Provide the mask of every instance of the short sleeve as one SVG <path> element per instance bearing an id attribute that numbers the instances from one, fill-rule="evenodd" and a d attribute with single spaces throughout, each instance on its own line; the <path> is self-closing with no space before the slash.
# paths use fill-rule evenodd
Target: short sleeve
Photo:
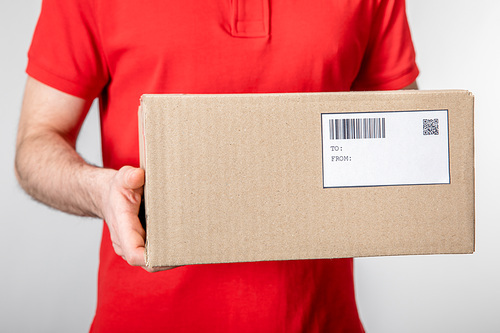
<path id="1" fill-rule="evenodd" d="M 351 90 L 394 90 L 403 88 L 413 82 L 418 77 L 419 71 L 415 59 L 415 52 L 406 15 L 405 0 L 380 0 L 371 24 L 370 36 L 360 69 L 357 76 L 352 85 Z"/>
<path id="2" fill-rule="evenodd" d="M 42 10 L 34 34 L 28 54 L 27 74 L 40 81 L 54 88 L 72 95 L 86 99 L 93 99 L 98 96 L 108 81 L 108 72 L 99 37 L 92 0 L 44 0 L 42 4 Z"/>

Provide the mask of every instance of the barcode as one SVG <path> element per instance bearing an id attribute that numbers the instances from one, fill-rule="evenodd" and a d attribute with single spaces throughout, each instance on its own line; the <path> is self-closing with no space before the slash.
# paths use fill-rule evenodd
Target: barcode
<path id="1" fill-rule="evenodd" d="M 355 119 L 329 119 L 330 140 L 349 139 L 358 139 L 381 138 L 385 138 L 385 118 L 359 118 Z"/>

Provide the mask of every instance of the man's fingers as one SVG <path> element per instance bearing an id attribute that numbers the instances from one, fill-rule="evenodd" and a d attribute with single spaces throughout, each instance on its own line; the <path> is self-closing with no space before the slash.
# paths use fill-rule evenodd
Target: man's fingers
<path id="1" fill-rule="evenodd" d="M 128 246 L 125 250 L 127 261 L 130 265 L 135 266 L 145 266 L 145 251 L 144 240 L 140 237 L 140 241 L 134 242 Z"/>
<path id="2" fill-rule="evenodd" d="M 144 258 L 145 250 L 143 238 L 139 236 L 140 237 L 132 237 L 138 240 L 133 244 L 128 244 L 129 240 L 125 238 L 121 238 L 120 243 L 113 242 L 113 248 L 116 254 L 124 259 L 129 265 L 134 266 L 145 266 L 145 256 Z"/>
<path id="3" fill-rule="evenodd" d="M 140 266 L 142 267 L 146 265 L 145 259 L 144 256 L 144 247 L 140 248 L 136 248 L 128 251 L 129 252 L 125 255 L 125 259 L 128 264 L 132 266 Z"/>
<path id="4" fill-rule="evenodd" d="M 120 244 L 113 243 L 113 247 L 116 254 L 122 257 L 129 265 L 134 266 L 145 266 L 145 251 L 144 242 L 142 238 L 137 234 L 137 242 L 133 242 L 136 244 L 128 243 L 131 241 L 127 239 L 123 239 Z"/>
<path id="5" fill-rule="evenodd" d="M 145 251 L 145 232 L 140 223 L 138 217 L 130 213 L 121 215 L 122 221 L 119 236 L 120 247 L 128 263 L 134 266 L 145 266 L 145 261 L 144 255 Z"/>
<path id="6" fill-rule="evenodd" d="M 144 170 L 137 168 L 129 167 L 129 166 L 123 168 L 124 175 L 123 184 L 125 188 L 130 189 L 137 189 L 141 188 L 144 184 Z"/>

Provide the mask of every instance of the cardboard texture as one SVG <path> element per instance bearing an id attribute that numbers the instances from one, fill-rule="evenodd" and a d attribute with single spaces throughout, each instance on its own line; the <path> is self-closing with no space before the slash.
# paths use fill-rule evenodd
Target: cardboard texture
<path id="1" fill-rule="evenodd" d="M 211 263 L 374 256 L 472 253 L 474 249 L 474 178 L 473 95 L 466 91 L 394 91 L 386 92 L 204 95 L 142 95 L 139 111 L 141 166 L 146 171 L 145 204 L 147 232 L 146 251 L 147 263 L 149 267 Z M 448 127 L 449 181 L 443 184 L 394 185 L 325 187 L 323 181 L 323 157 L 322 114 L 369 112 L 447 110 L 448 124 L 440 122 L 440 128 Z"/>

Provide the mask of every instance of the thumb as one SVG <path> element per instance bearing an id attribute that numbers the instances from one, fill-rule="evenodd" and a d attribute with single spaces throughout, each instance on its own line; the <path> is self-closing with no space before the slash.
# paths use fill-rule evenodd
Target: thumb
<path id="1" fill-rule="evenodd" d="M 132 189 L 137 189 L 143 186 L 144 184 L 144 176 L 145 178 L 144 170 L 139 168 L 135 168 L 128 166 L 122 168 L 123 172 L 124 172 L 123 179 L 123 184 L 125 188 Z"/>

